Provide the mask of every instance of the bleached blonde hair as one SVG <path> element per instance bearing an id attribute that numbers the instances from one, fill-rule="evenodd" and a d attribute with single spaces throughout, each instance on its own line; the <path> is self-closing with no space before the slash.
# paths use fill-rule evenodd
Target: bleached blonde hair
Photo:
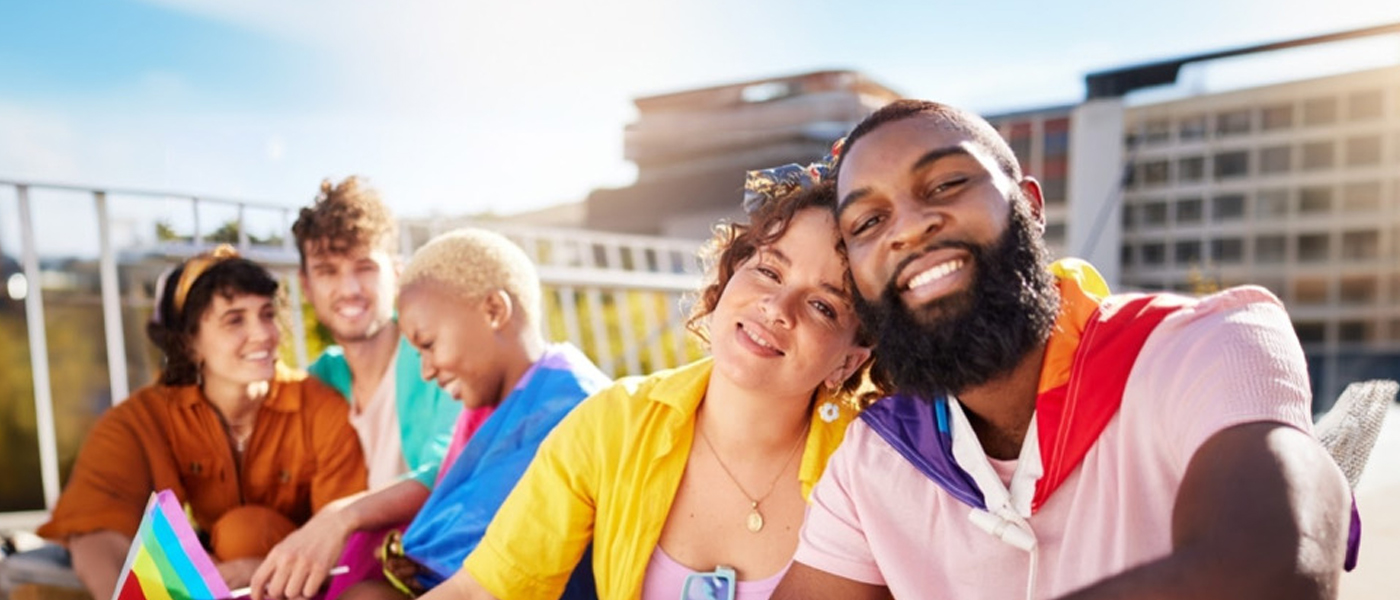
<path id="1" fill-rule="evenodd" d="M 520 247 L 500 234 L 476 228 L 461 228 L 438 235 L 416 251 L 406 265 L 400 278 L 400 289 L 419 283 L 429 282 L 444 286 L 471 301 L 479 300 L 497 290 L 503 290 L 509 294 L 533 331 L 539 331 L 541 320 L 541 287 L 536 267 Z"/>

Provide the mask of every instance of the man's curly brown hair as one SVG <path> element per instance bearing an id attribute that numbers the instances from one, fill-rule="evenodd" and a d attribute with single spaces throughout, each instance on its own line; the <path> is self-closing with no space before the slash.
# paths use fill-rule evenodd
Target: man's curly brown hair
<path id="1" fill-rule="evenodd" d="M 341 255 L 363 245 L 380 248 L 395 256 L 398 252 L 398 229 L 393 215 L 381 199 L 378 191 L 360 177 L 351 175 L 336 185 L 330 179 L 322 180 L 319 194 L 311 206 L 303 208 L 292 228 L 300 257 L 301 267 L 305 269 L 307 252 L 327 252 Z"/>
<path id="2" fill-rule="evenodd" d="M 706 319 L 715 309 L 727 285 L 741 265 L 761 249 L 782 239 L 795 215 L 806 209 L 834 210 L 836 199 L 835 186 L 828 181 L 809 188 L 802 189 L 784 196 L 768 200 L 749 215 L 749 223 L 723 223 L 715 227 L 715 233 L 700 252 L 711 278 L 700 291 L 686 323 L 686 328 L 708 346 L 709 334 Z M 865 368 L 852 373 L 841 387 L 841 392 L 850 394 L 862 385 Z M 854 340 L 861 346 L 871 347 L 874 339 L 862 325 L 858 325 Z M 838 236 L 834 247 L 845 265 L 845 251 L 843 243 Z M 850 288 L 852 284 L 847 276 L 846 286 Z"/>

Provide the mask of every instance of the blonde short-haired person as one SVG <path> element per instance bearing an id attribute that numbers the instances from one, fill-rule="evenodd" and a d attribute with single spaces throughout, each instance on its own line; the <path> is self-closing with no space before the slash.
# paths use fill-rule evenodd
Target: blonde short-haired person
<path id="1" fill-rule="evenodd" d="M 598 594 L 603 599 L 678 599 L 687 587 L 695 594 L 737 592 L 739 598 L 766 598 L 789 564 L 806 507 L 805 498 L 854 413 L 847 394 L 858 382 L 870 351 L 854 313 L 831 213 L 832 189 L 817 187 L 768 200 L 745 225 L 722 229 L 716 241 L 718 256 L 714 281 L 702 291 L 697 316 L 706 321 L 712 357 L 681 368 L 625 380 L 585 401 L 553 432 L 461 571 L 427 596 L 431 598 L 555 598 L 590 544 Z"/>
<path id="2" fill-rule="evenodd" d="M 416 515 L 400 539 L 392 541 L 386 565 L 405 592 L 420 593 L 453 574 L 483 533 L 488 522 L 525 469 L 545 435 L 581 400 L 610 382 L 581 352 L 568 343 L 549 344 L 541 332 L 541 287 L 535 267 L 519 247 L 499 234 L 479 229 L 461 229 L 439 235 L 417 251 L 402 271 L 398 301 L 398 329 L 422 355 L 422 377 L 438 384 L 464 405 L 434 490 L 413 511 Z M 257 596 L 298 597 L 315 595 L 337 556 L 325 553 L 313 568 L 283 554 L 281 545 L 271 553 L 253 586 Z M 371 530 L 393 524 L 381 508 L 382 493 L 371 493 L 324 517 L 350 530 Z M 403 593 L 392 584 L 376 577 L 347 589 L 345 597 L 403 597 Z M 310 545 L 318 543 L 316 530 L 308 526 L 288 540 Z M 332 590 L 344 587 L 338 580 Z"/>

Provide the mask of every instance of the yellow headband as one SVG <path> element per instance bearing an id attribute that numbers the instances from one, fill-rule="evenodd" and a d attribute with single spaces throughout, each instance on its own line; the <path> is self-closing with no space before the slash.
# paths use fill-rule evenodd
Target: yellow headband
<path id="1" fill-rule="evenodd" d="M 182 312 L 188 293 L 200 276 L 213 266 L 225 260 L 238 257 L 238 253 L 234 247 L 228 244 L 221 244 L 209 252 L 202 254 L 188 260 L 177 283 L 174 294 L 172 305 L 177 315 Z"/>

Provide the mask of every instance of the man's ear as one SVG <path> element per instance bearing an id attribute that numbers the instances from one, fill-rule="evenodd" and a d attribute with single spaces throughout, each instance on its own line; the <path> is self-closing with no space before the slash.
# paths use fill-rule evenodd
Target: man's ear
<path id="1" fill-rule="evenodd" d="M 861 346 L 855 346 L 845 356 L 840 365 L 823 381 L 827 388 L 833 390 L 839 389 L 842 384 L 863 365 L 871 355 L 873 349 Z"/>
<path id="2" fill-rule="evenodd" d="M 1033 217 L 1039 225 L 1042 232 L 1044 231 L 1045 221 L 1043 192 L 1040 183 L 1034 177 L 1026 176 L 1021 179 L 1018 186 L 1027 200 Z"/>
<path id="3" fill-rule="evenodd" d="M 306 295 L 308 288 L 308 278 L 305 264 L 302 264 L 297 271 L 298 282 L 303 295 Z"/>
<path id="4" fill-rule="evenodd" d="M 505 290 L 497 289 L 485 296 L 482 301 L 491 327 L 494 331 L 499 331 L 510 322 L 514 312 L 514 303 L 512 298 Z"/>

